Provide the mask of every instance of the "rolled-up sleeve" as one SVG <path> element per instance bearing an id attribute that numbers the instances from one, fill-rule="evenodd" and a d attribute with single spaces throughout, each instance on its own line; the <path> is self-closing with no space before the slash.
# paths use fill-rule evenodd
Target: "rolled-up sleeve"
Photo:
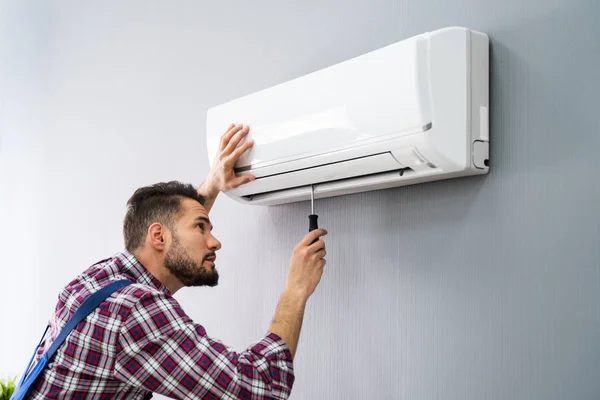
<path id="1" fill-rule="evenodd" d="M 116 360 L 114 368 L 115 378 L 133 386 L 140 387 L 152 392 L 179 399 L 288 399 L 294 382 L 293 361 L 288 347 L 280 337 L 271 333 L 245 351 L 238 353 L 224 345 L 219 341 L 209 337 L 202 326 L 193 322 L 183 311 L 176 300 L 169 296 L 157 292 L 144 294 L 132 307 L 119 332 Z"/>

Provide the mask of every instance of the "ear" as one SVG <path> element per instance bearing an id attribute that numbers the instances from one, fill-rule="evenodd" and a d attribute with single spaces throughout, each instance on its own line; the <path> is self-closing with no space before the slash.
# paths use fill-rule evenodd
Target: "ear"
<path id="1" fill-rule="evenodd" d="M 150 244 L 152 248 L 159 251 L 163 251 L 166 247 L 167 237 L 168 233 L 166 227 L 159 223 L 155 222 L 149 226 L 148 231 L 148 239 Z"/>

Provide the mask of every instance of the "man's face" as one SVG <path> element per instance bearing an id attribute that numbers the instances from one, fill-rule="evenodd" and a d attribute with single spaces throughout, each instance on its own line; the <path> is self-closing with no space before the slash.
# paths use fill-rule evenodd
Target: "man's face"
<path id="1" fill-rule="evenodd" d="M 221 244 L 211 233 L 212 227 L 206 211 L 201 204 L 191 199 L 183 199 L 181 205 L 183 213 L 175 223 L 172 233 L 172 242 L 165 257 L 165 266 L 184 286 L 217 286 L 219 277 L 215 264 L 216 256 L 215 252 L 221 248 Z"/>

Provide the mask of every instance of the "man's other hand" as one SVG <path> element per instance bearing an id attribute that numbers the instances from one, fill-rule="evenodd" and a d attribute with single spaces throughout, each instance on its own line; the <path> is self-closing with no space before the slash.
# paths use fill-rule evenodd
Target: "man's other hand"
<path id="1" fill-rule="evenodd" d="M 240 144 L 247 136 L 249 132 L 249 127 L 242 124 L 231 124 L 227 130 L 221 138 L 219 148 L 208 176 L 204 184 L 207 195 L 215 195 L 219 192 L 230 190 L 257 179 L 252 175 L 235 176 L 234 167 L 238 159 L 251 148 L 253 144 L 252 140 L 246 141 L 240 145 Z"/>

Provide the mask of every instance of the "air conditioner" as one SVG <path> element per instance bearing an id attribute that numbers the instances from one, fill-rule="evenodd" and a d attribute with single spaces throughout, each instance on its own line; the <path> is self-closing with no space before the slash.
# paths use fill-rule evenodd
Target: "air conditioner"
<path id="1" fill-rule="evenodd" d="M 217 152 L 220 138 L 231 122 L 250 125 L 249 137 L 255 141 L 253 148 L 236 163 L 235 170 L 237 175 L 254 174 L 257 180 L 225 193 L 230 197 L 246 204 L 271 205 L 308 200 L 313 186 L 315 199 L 485 173 L 489 172 L 488 87 L 489 41 L 487 35 L 464 28 L 451 27 L 419 35 L 278 85 L 211 108 L 207 111 L 207 149 L 211 165 Z"/>

